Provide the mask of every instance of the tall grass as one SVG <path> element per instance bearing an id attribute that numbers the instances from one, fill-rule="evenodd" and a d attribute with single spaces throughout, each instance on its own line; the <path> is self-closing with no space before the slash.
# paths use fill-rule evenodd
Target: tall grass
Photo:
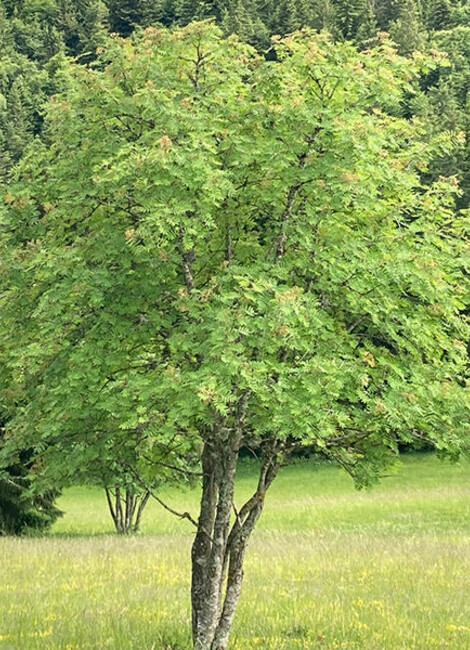
<path id="1" fill-rule="evenodd" d="M 388 478 L 372 491 L 355 492 L 349 478 L 334 468 L 305 464 L 285 469 L 267 496 L 266 509 L 247 554 L 244 588 L 232 635 L 232 650 L 329 648 L 354 648 L 364 650 L 394 650 L 452 648 L 456 650 L 470 649 L 470 463 L 450 466 L 429 455 L 406 457 L 398 474 Z M 124 539 L 115 537 L 102 492 L 78 487 L 65 493 L 59 505 L 67 512 L 47 538 L 0 539 L 0 648 L 15 650 L 54 649 L 67 650 L 105 648 L 128 650 L 173 650 L 190 648 L 189 557 L 192 529 L 187 520 L 180 521 L 153 503 L 146 513 L 140 537 Z M 164 496 L 175 508 L 197 510 L 198 493 L 167 490 Z M 243 468 L 238 483 L 238 499 L 250 493 L 255 478 L 249 467 Z"/>

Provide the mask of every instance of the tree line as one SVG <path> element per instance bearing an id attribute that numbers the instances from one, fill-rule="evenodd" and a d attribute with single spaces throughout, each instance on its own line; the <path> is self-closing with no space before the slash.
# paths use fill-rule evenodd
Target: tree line
<path id="1" fill-rule="evenodd" d="M 114 0 L 50 0 L 43 2 L 36 0 L 0 0 L 0 177 L 7 178 L 10 169 L 20 158 L 24 149 L 42 130 L 44 104 L 50 96 L 64 88 L 65 81 L 61 73 L 63 56 L 77 57 L 77 61 L 85 64 L 93 58 L 108 33 L 128 36 L 137 28 L 144 28 L 154 24 L 184 26 L 194 20 L 213 19 L 220 25 L 225 35 L 235 33 L 262 52 L 269 49 L 271 36 L 277 34 L 282 36 L 304 27 L 329 31 L 335 40 L 353 40 L 360 49 L 372 46 L 379 31 L 387 31 L 401 54 L 410 55 L 414 50 L 434 48 L 448 52 L 448 65 L 422 79 L 422 95 L 412 98 L 406 108 L 407 112 L 425 117 L 438 130 L 450 129 L 467 134 L 469 130 L 466 106 L 470 73 L 470 5 L 464 0 L 453 2 L 446 0 Z M 435 163 L 434 175 L 453 173 L 459 176 L 463 193 L 458 205 L 465 208 L 469 200 L 469 152 L 463 140 L 453 154 Z"/>

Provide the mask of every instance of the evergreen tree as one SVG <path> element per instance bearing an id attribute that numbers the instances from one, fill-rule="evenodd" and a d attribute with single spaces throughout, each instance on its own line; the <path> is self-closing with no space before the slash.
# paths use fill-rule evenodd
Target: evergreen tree
<path id="1" fill-rule="evenodd" d="M 470 121 L 469 117 L 470 99 L 470 27 L 459 26 L 448 30 L 435 32 L 431 44 L 438 50 L 448 52 L 447 65 L 442 67 L 435 72 L 426 90 L 427 110 L 426 119 L 436 133 L 446 130 L 464 134 L 465 138 L 458 138 L 459 146 L 452 152 L 439 158 L 431 168 L 430 172 L 434 178 L 444 175 L 456 175 L 459 179 L 459 183 L 462 193 L 458 200 L 458 207 L 463 208 L 468 208 L 470 204 L 470 148 L 468 144 L 470 140 Z"/>
<path id="2" fill-rule="evenodd" d="M 374 10 L 373 0 L 366 0 L 365 8 L 360 20 L 360 24 L 356 34 L 356 42 L 361 46 L 369 47 L 379 30 Z"/>
<path id="3" fill-rule="evenodd" d="M 137 15 L 134 5 L 137 4 L 130 0 L 110 0 L 108 4 L 109 12 L 109 25 L 111 32 L 115 32 L 124 36 L 128 36 L 133 31 Z"/>
<path id="4" fill-rule="evenodd" d="M 316 0 L 312 6 L 312 26 L 318 30 L 326 30 L 335 37 L 338 35 L 338 32 L 336 20 L 336 9 L 332 0 Z"/>
<path id="5" fill-rule="evenodd" d="M 397 19 L 389 27 L 391 37 L 398 46 L 400 53 L 408 55 L 424 46 L 426 41 L 426 37 L 425 30 L 420 18 L 419 12 L 414 0 L 405 0 Z"/>
<path id="6" fill-rule="evenodd" d="M 225 9 L 222 19 L 222 28 L 225 34 L 237 34 L 243 40 L 253 45 L 259 49 L 263 49 L 267 47 L 269 43 L 269 32 L 259 15 L 253 12 L 253 5 L 245 0 L 237 0 L 231 4 L 230 8 Z"/>
<path id="7" fill-rule="evenodd" d="M 214 2 L 207 0 L 179 0 L 176 9 L 176 13 L 178 17 L 178 24 L 182 25 L 186 25 L 193 21 L 206 19 L 210 17 L 218 17 L 218 12 Z"/>
<path id="8" fill-rule="evenodd" d="M 445 29 L 450 26 L 452 19 L 452 10 L 449 0 L 428 0 L 428 3 L 426 13 L 426 25 L 428 29 L 433 31 Z"/>
<path id="9" fill-rule="evenodd" d="M 455 6 L 451 4 L 451 19 L 452 25 L 456 26 L 460 25 L 464 26 L 468 26 L 470 23 L 470 4 L 463 4 Z"/>
<path id="10" fill-rule="evenodd" d="M 58 23 L 58 28 L 61 33 L 68 54 L 74 56 L 88 52 L 94 52 L 99 44 L 105 39 L 108 14 L 106 6 L 99 0 L 58 0 L 58 4 L 60 12 Z"/>
<path id="11" fill-rule="evenodd" d="M 336 19 L 337 25 L 343 37 L 350 40 L 354 38 L 360 26 L 362 18 L 366 12 L 366 0 L 335 0 L 336 12 Z"/>
<path id="12" fill-rule="evenodd" d="M 397 20 L 399 17 L 407 0 L 375 0 L 375 15 L 380 29 L 388 29 L 391 23 Z"/>
<path id="13" fill-rule="evenodd" d="M 14 41 L 10 22 L 8 19 L 4 8 L 0 3 L 0 52 L 4 53 L 13 49 Z"/>
<path id="14" fill-rule="evenodd" d="M 125 37 L 129 36 L 137 26 L 145 27 L 157 22 L 161 21 L 163 17 L 169 18 L 168 14 L 169 4 L 167 0 L 109 0 L 108 5 L 110 30 L 119 34 Z M 172 18 L 176 21 L 176 13 L 174 10 L 173 3 L 171 3 L 173 12 Z"/>
<path id="15" fill-rule="evenodd" d="M 58 493 L 51 489 L 38 492 L 33 488 L 29 474 L 31 467 L 31 452 L 26 451 L 19 454 L 14 462 L 0 471 L 0 535 L 17 535 L 29 532 L 37 532 L 47 528 L 63 513 L 53 504 Z M 2 426 L 6 424 L 4 419 L 0 429 L 0 443 L 4 434 Z"/>
<path id="16" fill-rule="evenodd" d="M 37 532 L 48 528 L 57 518 L 62 513 L 54 506 L 54 501 L 57 495 L 53 490 L 40 495 L 31 495 L 28 487 L 28 480 L 25 475 L 24 471 L 20 465 L 7 468 L 0 478 L 0 535 L 17 535 L 30 532 Z"/>
<path id="17" fill-rule="evenodd" d="M 302 25 L 298 10 L 297 1 L 295 0 L 280 0 L 274 14 L 271 26 L 272 32 L 283 35 L 291 33 L 299 29 Z"/>
<path id="18" fill-rule="evenodd" d="M 40 132 L 42 123 L 42 107 L 49 92 L 53 92 L 57 87 L 54 83 L 54 62 L 46 69 L 41 70 L 36 62 L 29 60 L 24 56 L 11 49 L 5 51 L 0 57 L 0 178 L 6 178 L 11 165 L 18 161 L 26 147 L 31 141 L 34 136 Z"/>
<path id="19" fill-rule="evenodd" d="M 138 0 L 136 4 L 137 10 L 133 27 L 139 26 L 146 27 L 158 23 L 162 23 L 168 25 L 172 25 L 177 22 L 178 10 L 178 0 Z"/>

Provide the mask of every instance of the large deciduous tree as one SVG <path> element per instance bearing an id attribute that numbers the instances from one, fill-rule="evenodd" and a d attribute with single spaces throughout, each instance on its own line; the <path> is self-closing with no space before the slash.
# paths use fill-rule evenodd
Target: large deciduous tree
<path id="1" fill-rule="evenodd" d="M 457 444 L 468 425 L 468 402 L 465 379 L 467 325 L 460 313 L 467 297 L 468 220 L 453 214 L 453 180 L 426 186 L 421 176 L 429 160 L 446 141 L 431 142 L 421 124 L 398 117 L 403 96 L 413 92 L 414 63 L 398 57 L 388 44 L 359 54 L 350 43 L 334 45 L 324 36 L 302 33 L 274 42 L 275 61 L 267 61 L 235 38 L 222 39 L 216 27 L 200 23 L 175 32 L 149 28 L 132 42 L 114 38 L 96 67 L 70 69 L 70 90 L 50 106 L 47 125 L 48 147 L 37 147 L 25 158 L 5 198 L 2 247 L 2 340 L 9 354 L 3 380 L 21 405 L 9 426 L 9 445 L 62 445 L 69 455 L 92 453 L 105 431 L 118 431 L 124 442 L 136 435 L 136 444 L 174 446 L 182 459 L 199 452 L 202 471 L 202 495 L 192 552 L 192 614 L 194 647 L 200 650 L 225 649 L 242 583 L 243 556 L 273 480 L 291 450 L 307 446 L 341 463 L 361 485 L 373 479 L 392 461 L 398 443 L 424 437 L 443 449 Z M 251 447 L 260 457 L 258 486 L 246 504 L 234 504 L 234 482 L 240 447 Z"/>

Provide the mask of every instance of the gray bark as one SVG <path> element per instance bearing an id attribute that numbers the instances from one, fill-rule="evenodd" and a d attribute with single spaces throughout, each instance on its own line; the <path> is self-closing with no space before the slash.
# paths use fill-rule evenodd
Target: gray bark
<path id="1" fill-rule="evenodd" d="M 146 491 L 143 495 L 135 495 L 130 490 L 126 490 L 123 497 L 120 486 L 115 486 L 114 493 L 110 488 L 105 488 L 106 497 L 111 516 L 118 534 L 129 534 L 138 532 L 143 511 L 150 497 L 150 492 Z"/>
<path id="2" fill-rule="evenodd" d="M 236 515 L 234 521 L 232 515 L 236 470 L 239 452 L 243 437 L 243 423 L 248 396 L 244 394 L 238 404 L 235 417 L 231 422 L 220 419 L 206 437 L 202 457 L 203 481 L 199 522 L 192 550 L 192 585 L 191 589 L 193 642 L 195 650 L 225 650 L 241 590 L 243 575 L 243 561 L 248 541 L 263 509 L 265 493 L 275 476 L 279 465 L 279 445 L 266 446 L 256 491 Z"/>
<path id="3" fill-rule="evenodd" d="M 136 534 L 139 531 L 142 514 L 145 507 L 151 495 L 149 490 L 143 496 L 138 507 L 137 512 L 133 526 L 133 529 Z"/>

